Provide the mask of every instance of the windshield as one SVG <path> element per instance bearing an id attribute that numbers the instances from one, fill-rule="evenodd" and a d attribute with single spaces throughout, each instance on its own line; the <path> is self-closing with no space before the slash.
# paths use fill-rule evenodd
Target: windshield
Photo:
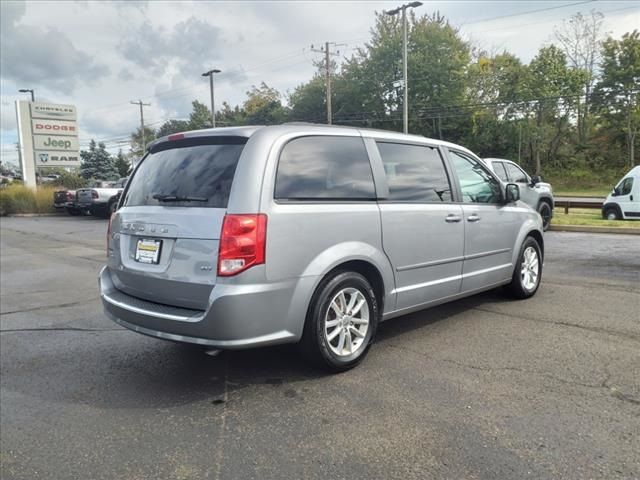
<path id="1" fill-rule="evenodd" d="M 163 143 L 151 149 L 151 153 L 144 158 L 132 177 L 122 206 L 152 206 L 157 205 L 226 208 L 233 179 L 238 161 L 247 139 L 238 137 L 207 137 L 198 139 L 186 139 Z"/>

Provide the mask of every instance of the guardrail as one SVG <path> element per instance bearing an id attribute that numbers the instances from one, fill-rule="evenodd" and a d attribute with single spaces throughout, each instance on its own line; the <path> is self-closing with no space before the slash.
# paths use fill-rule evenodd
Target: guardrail
<path id="1" fill-rule="evenodd" d="M 570 208 L 601 209 L 604 201 L 604 199 L 592 198 L 570 198 L 556 197 L 554 200 L 555 206 L 560 208 L 564 208 L 564 213 L 568 214 Z"/>

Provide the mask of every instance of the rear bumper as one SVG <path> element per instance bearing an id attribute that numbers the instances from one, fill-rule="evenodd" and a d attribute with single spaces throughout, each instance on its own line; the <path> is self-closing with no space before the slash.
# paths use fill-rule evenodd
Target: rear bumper
<path id="1" fill-rule="evenodd" d="M 139 333 L 162 339 L 208 346 L 223 349 L 238 349 L 296 342 L 300 337 L 306 312 L 299 312 L 291 308 L 296 285 L 294 281 L 269 284 L 239 285 L 217 285 L 213 288 L 207 310 L 194 310 L 169 306 L 142 300 L 124 293 L 114 287 L 108 267 L 104 267 L 99 276 L 100 293 L 106 315 L 116 323 Z"/>

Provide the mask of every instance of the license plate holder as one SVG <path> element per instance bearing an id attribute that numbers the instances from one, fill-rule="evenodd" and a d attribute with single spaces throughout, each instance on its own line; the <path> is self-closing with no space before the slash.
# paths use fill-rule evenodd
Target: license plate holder
<path id="1" fill-rule="evenodd" d="M 145 238 L 141 238 L 137 240 L 135 255 L 135 261 L 146 264 L 159 264 L 160 257 L 162 246 L 162 240 L 149 239 Z"/>

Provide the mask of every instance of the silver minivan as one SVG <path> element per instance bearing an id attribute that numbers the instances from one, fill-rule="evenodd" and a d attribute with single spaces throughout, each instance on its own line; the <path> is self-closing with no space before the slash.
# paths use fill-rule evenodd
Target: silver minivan
<path id="1" fill-rule="evenodd" d="M 503 184 L 471 151 L 451 143 L 392 132 L 303 124 L 287 124 L 278 126 L 221 128 L 170 135 L 154 142 L 132 174 L 109 225 L 107 244 L 108 259 L 98 278 L 106 315 L 122 326 L 153 337 L 202 345 L 212 350 L 235 349 L 297 342 L 303 354 L 333 372 L 351 368 L 362 360 L 373 341 L 379 322 L 504 285 L 514 298 L 532 297 L 540 284 L 544 253 L 541 217 L 520 200 L 518 184 Z"/>

